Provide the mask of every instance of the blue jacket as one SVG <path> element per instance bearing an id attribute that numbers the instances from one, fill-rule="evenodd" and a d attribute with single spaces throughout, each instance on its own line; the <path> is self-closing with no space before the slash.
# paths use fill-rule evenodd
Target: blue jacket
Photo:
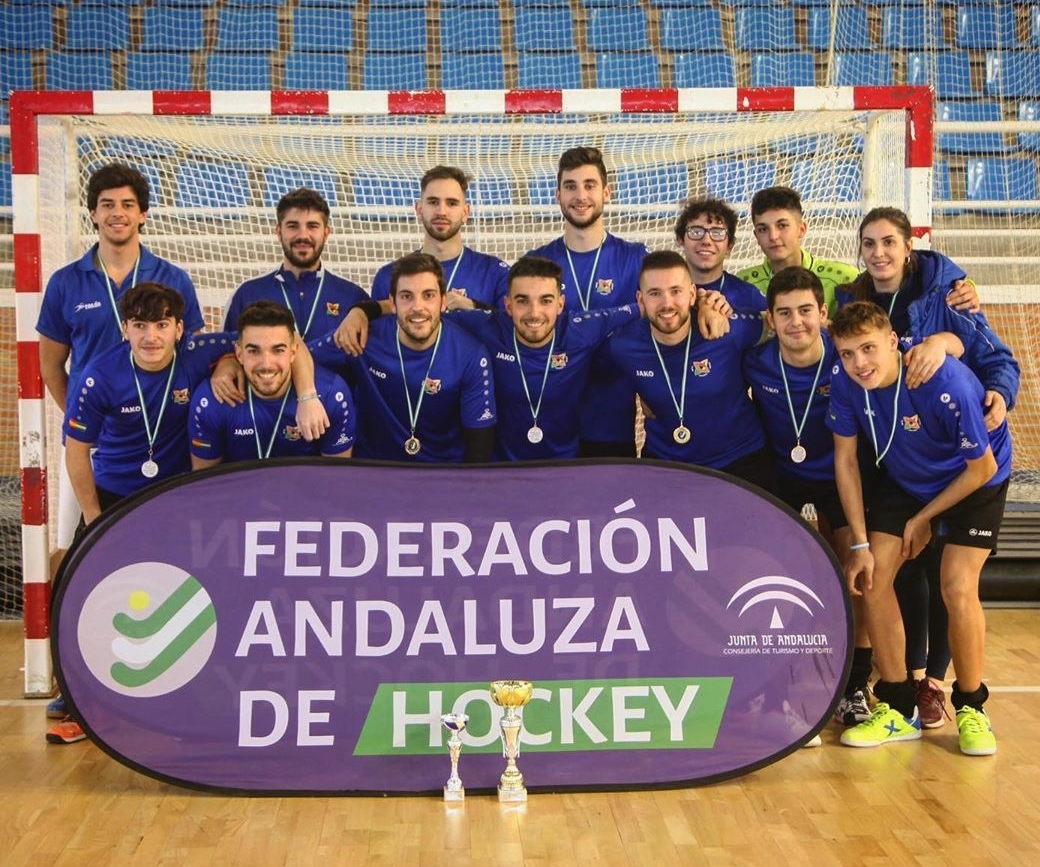
<path id="1" fill-rule="evenodd" d="M 1020 368 L 1009 347 L 995 334 L 983 313 L 970 313 L 955 310 L 947 305 L 946 297 L 955 282 L 966 277 L 965 272 L 950 259 L 934 251 L 919 250 L 914 252 L 918 266 L 898 290 L 913 299 L 909 303 L 910 336 L 921 338 L 941 332 L 953 332 L 963 341 L 965 352 L 961 360 L 974 372 L 986 389 L 998 392 L 1002 395 L 1009 411 L 1014 406 L 1020 383 Z M 853 294 L 840 288 L 836 294 L 839 307 L 854 300 Z"/>

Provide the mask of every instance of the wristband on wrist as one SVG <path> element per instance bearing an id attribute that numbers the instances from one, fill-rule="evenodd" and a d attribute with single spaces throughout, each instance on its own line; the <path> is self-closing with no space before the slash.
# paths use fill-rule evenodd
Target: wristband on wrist
<path id="1" fill-rule="evenodd" d="M 862 550 L 870 548 L 870 543 L 868 542 L 859 543 L 850 545 L 850 550 Z"/>
<path id="2" fill-rule="evenodd" d="M 312 392 L 302 395 L 298 395 L 297 400 L 297 404 L 305 401 L 317 399 L 319 396 L 317 392 Z"/>

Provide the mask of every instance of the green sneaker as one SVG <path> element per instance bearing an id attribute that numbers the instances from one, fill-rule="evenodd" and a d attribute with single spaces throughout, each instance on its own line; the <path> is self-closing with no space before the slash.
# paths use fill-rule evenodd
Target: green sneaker
<path id="1" fill-rule="evenodd" d="M 996 741 L 989 718 L 984 710 L 966 706 L 959 709 L 956 714 L 956 719 L 959 735 L 959 743 L 960 751 L 966 755 L 976 756 L 993 755 L 996 751 Z"/>
<path id="2" fill-rule="evenodd" d="M 841 744 L 854 747 L 874 747 L 897 741 L 920 739 L 922 735 L 919 717 L 916 707 L 912 718 L 907 718 L 884 702 L 879 701 L 869 719 L 846 729 L 841 736 Z"/>

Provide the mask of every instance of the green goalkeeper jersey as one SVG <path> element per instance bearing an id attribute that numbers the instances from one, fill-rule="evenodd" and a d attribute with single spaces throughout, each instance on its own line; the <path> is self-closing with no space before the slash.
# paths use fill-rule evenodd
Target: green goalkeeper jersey
<path id="1" fill-rule="evenodd" d="M 851 283 L 859 274 L 857 267 L 839 261 L 817 258 L 802 248 L 802 267 L 815 273 L 822 283 L 829 316 L 833 317 L 836 311 L 835 296 L 836 287 Z M 741 270 L 737 275 L 740 279 L 749 282 L 765 294 L 769 283 L 774 274 L 770 261 L 766 258 L 761 264 Z"/>

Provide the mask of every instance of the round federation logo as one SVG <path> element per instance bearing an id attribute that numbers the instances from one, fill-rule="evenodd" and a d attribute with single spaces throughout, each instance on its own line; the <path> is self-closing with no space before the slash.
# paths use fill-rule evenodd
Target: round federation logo
<path id="1" fill-rule="evenodd" d="M 166 563 L 142 562 L 123 567 L 104 578 L 86 599 L 77 626 L 77 639 L 86 664 L 96 678 L 113 691 L 125 695 L 145 697 L 158 696 L 174 691 L 190 681 L 202 669 L 214 648 L 216 637 L 216 614 L 210 597 L 199 581 L 184 570 Z"/>

